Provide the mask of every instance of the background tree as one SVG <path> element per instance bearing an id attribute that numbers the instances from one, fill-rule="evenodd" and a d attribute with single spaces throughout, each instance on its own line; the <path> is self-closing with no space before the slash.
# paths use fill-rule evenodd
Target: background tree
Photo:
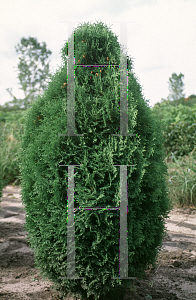
<path id="1" fill-rule="evenodd" d="M 185 100 L 185 95 L 181 92 L 183 92 L 183 88 L 184 84 L 182 80 L 182 77 L 184 77 L 184 75 L 180 73 L 178 76 L 176 73 L 172 73 L 172 75 L 169 79 L 168 85 L 169 83 L 169 89 L 171 93 L 169 95 L 166 99 L 162 98 L 161 97 L 161 102 L 157 102 L 153 107 L 159 108 L 162 106 L 160 105 L 169 104 L 173 106 L 177 106 L 180 104 L 184 105 L 189 106 Z"/>
<path id="2" fill-rule="evenodd" d="M 173 73 L 171 77 L 169 79 L 169 88 L 170 94 L 167 98 L 168 100 L 173 101 L 174 105 L 178 105 L 180 100 L 180 103 L 185 101 L 184 100 L 185 94 L 183 94 L 184 85 L 183 80 L 184 75 L 181 72 L 178 76 L 176 73 Z"/>
<path id="3" fill-rule="evenodd" d="M 21 41 L 21 45 L 17 44 L 18 47 L 15 46 L 16 51 L 21 53 L 23 57 L 19 57 L 20 61 L 18 65 L 19 72 L 17 78 L 19 78 L 22 88 L 19 88 L 24 91 L 25 97 L 24 99 L 18 99 L 11 93 L 12 89 L 6 89 L 10 94 L 13 98 L 13 101 L 7 102 L 4 106 L 4 108 L 10 108 L 7 110 L 15 110 L 19 109 L 21 110 L 26 109 L 31 106 L 32 103 L 35 99 L 37 95 L 45 90 L 47 86 L 45 80 L 50 78 L 51 74 L 49 74 L 49 63 L 46 64 L 45 61 L 52 52 L 46 49 L 46 44 L 44 41 L 42 44 L 38 43 L 36 38 L 30 37 L 28 39 L 22 38 Z M 37 68 L 41 60 L 43 69 Z M 10 106 L 11 102 L 15 106 Z M 39 87 L 37 88 L 36 84 L 39 84 Z M 31 75 L 33 75 L 33 79 L 32 81 Z M 28 60 L 27 55 L 29 58 Z M 24 108 L 21 107 L 24 106 Z"/>

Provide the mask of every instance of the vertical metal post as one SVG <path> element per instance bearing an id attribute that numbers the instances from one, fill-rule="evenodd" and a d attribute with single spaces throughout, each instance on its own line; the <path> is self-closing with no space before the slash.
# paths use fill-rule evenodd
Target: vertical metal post
<path id="1" fill-rule="evenodd" d="M 120 278 L 127 279 L 135 279 L 135 277 L 128 277 L 128 252 L 127 229 L 127 210 L 128 206 L 127 189 L 127 166 L 120 165 L 120 193 L 121 197 L 120 208 Z M 120 48 L 120 134 L 110 134 L 113 136 L 134 136 L 137 134 L 128 134 L 128 97 L 127 93 L 128 87 L 127 59 Z M 127 46 L 127 22 L 121 22 L 120 27 L 120 42 L 126 46 Z M 115 276 L 111 278 L 116 278 Z"/>
<path id="2" fill-rule="evenodd" d="M 75 134 L 75 90 L 74 71 L 74 32 L 72 32 L 73 24 L 75 23 L 71 22 L 73 23 L 69 23 L 68 29 L 68 33 L 71 37 L 70 36 L 70 41 L 68 44 L 68 61 L 67 59 L 68 65 L 68 75 L 67 94 L 67 134 L 58 134 L 58 136 L 84 136 L 84 134 Z"/>
<path id="3" fill-rule="evenodd" d="M 127 223 L 128 203 L 128 196 L 127 189 L 128 191 L 127 180 L 127 165 L 120 165 L 120 240 L 119 243 L 120 244 L 119 251 L 120 252 L 119 257 L 119 262 L 120 268 L 119 277 L 110 277 L 113 279 L 136 279 L 136 277 L 128 277 L 128 250 L 127 229 Z M 119 165 L 113 165 L 115 166 L 119 166 Z"/>
<path id="4" fill-rule="evenodd" d="M 68 165 L 68 194 L 67 192 L 68 201 L 67 199 L 68 205 L 68 213 L 67 234 L 67 279 L 82 279 L 85 277 L 75 277 L 75 234 L 74 213 L 74 185 L 75 187 L 74 180 L 74 166 L 77 166 L 75 165 Z"/>
<path id="5" fill-rule="evenodd" d="M 74 212 L 74 165 L 69 165 L 68 168 L 68 212 L 67 235 L 67 279 L 82 279 L 85 277 L 75 277 L 75 235 Z M 72 36 L 68 45 L 68 74 L 67 97 L 67 134 L 58 134 L 58 136 L 84 136 L 84 134 L 75 134 L 75 93 L 74 70 L 74 33 L 72 30 L 73 23 L 68 26 L 68 33 Z"/>

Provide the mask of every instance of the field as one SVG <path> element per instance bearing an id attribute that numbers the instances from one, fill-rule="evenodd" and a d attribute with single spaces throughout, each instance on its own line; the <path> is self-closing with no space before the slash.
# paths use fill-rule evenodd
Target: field
<path id="1" fill-rule="evenodd" d="M 142 280 L 137 280 L 133 283 L 135 287 L 133 291 L 128 290 L 124 300 L 132 299 L 137 300 L 142 299 L 166 299 L 171 300 L 175 299 L 190 300 L 196 299 L 196 193 L 196 146 L 190 155 L 182 157 L 178 160 L 174 157 L 170 157 L 165 160 L 168 167 L 168 173 L 167 182 L 169 189 L 169 196 L 174 206 L 170 219 L 167 220 L 168 236 L 164 239 L 162 250 L 159 255 L 155 268 L 151 266 Z M 3 197 L 0 205 L 0 299 L 4 300 L 47 299 L 61 299 L 52 287 L 52 283 L 47 280 L 42 279 L 34 263 L 34 253 L 30 248 L 26 240 L 27 234 L 23 228 L 25 220 L 25 210 L 21 202 L 20 189 L 20 182 L 18 182 L 18 163 L 16 158 L 16 154 L 19 148 L 19 140 L 17 132 L 20 125 L 10 122 L 2 124 L 1 139 L 2 139 L 0 155 L 3 172 L 3 178 L 8 181 L 3 191 Z"/>
<path id="2" fill-rule="evenodd" d="M 164 239 L 162 249 L 159 255 L 155 268 L 151 267 L 146 271 L 143 279 L 134 281 L 135 287 L 133 291 L 128 291 L 124 300 L 132 299 L 137 300 L 149 299 L 192 300 L 196 299 L 196 211 L 195 207 L 190 206 L 186 208 L 176 208 L 170 213 L 171 217 L 167 221 L 168 236 Z M 52 288 L 52 284 L 47 280 L 42 279 L 34 265 L 34 253 L 29 247 L 26 240 L 27 234 L 23 229 L 23 225 L 25 221 L 25 210 L 22 204 L 20 195 L 21 187 L 9 185 L 3 189 L 3 199 L 1 203 L 0 222 L 0 299 L 5 300 L 14 300 L 38 299 L 57 300 L 61 299 L 56 291 Z M 72 300 L 72 296 L 66 298 Z"/>

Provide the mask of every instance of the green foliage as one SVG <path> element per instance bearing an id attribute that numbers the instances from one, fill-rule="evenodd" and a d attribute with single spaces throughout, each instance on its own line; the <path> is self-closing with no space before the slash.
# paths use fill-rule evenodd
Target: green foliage
<path id="1" fill-rule="evenodd" d="M 4 112 L 6 111 L 0 111 L 0 122 L 3 123 L 12 123 L 18 121 L 21 117 L 22 116 L 24 115 L 25 111 L 19 110 L 15 111 L 8 112 L 10 111 Z"/>
<path id="2" fill-rule="evenodd" d="M 12 105 L 9 104 L 13 103 L 12 104 L 14 103 L 11 101 L 10 102 L 6 102 L 4 105 L 0 105 L 0 113 L 14 112 L 19 110 L 23 111 L 21 110 L 26 110 L 25 106 L 24 108 L 21 108 L 19 104 Z"/>
<path id="3" fill-rule="evenodd" d="M 164 146 L 167 152 L 167 153 L 171 154 L 172 151 L 178 158 L 189 154 L 193 150 L 196 145 L 195 140 L 196 142 L 196 105 L 192 107 L 185 106 L 180 103 L 177 107 L 172 105 L 168 102 L 163 102 L 160 107 L 154 106 L 152 110 L 161 121 L 162 119 L 162 126 L 164 137 Z"/>
<path id="4" fill-rule="evenodd" d="M 17 153 L 20 148 L 21 135 L 23 134 L 23 123 L 24 125 L 26 111 L 22 111 L 4 112 L 0 111 L 0 122 L 1 120 L 0 129 L 1 134 L 0 139 L 0 171 L 2 175 L 3 188 L 8 184 L 13 183 L 19 183 L 19 161 L 17 155 Z"/>
<path id="5" fill-rule="evenodd" d="M 180 97 L 179 99 L 171 100 L 171 101 L 168 99 L 163 99 L 162 97 L 162 101 L 161 103 L 159 102 L 155 104 L 153 108 L 155 107 L 157 108 L 161 106 L 162 103 L 163 105 L 167 103 L 168 105 L 175 106 L 177 107 L 180 103 L 181 104 L 185 106 L 192 107 L 196 105 L 196 95 L 192 94 L 194 95 L 190 95 L 188 98 Z"/>
<path id="6" fill-rule="evenodd" d="M 2 180 L 1 168 L 0 171 L 0 202 L 3 195 L 3 178 Z M 0 209 L 1 209 L 1 208 L 0 207 Z"/>
<path id="7" fill-rule="evenodd" d="M 42 275 L 52 280 L 65 298 L 69 293 L 82 299 L 123 299 L 122 295 L 117 295 L 121 286 L 124 294 L 126 286 L 130 286 L 130 280 L 110 279 L 119 276 L 119 210 L 77 210 L 75 214 L 75 271 L 77 277 L 86 277 L 82 280 L 78 279 L 73 280 L 59 277 L 67 277 L 67 187 L 68 167 L 59 167 L 59 164 L 69 165 L 75 164 L 83 166 L 75 167 L 74 184 L 74 207 L 118 207 L 120 200 L 120 167 L 112 165 L 135 165 L 127 167 L 128 201 L 127 227 L 128 231 L 128 276 L 141 278 L 148 266 L 155 263 L 157 256 L 162 245 L 162 240 L 165 234 L 165 221 L 172 206 L 169 199 L 165 179 L 167 168 L 164 162 L 163 136 L 161 130 L 161 124 L 143 98 L 141 88 L 135 76 L 132 72 L 132 60 L 128 58 L 128 132 L 138 136 L 110 136 L 119 133 L 119 81 L 120 69 L 115 67 L 75 67 L 75 133 L 85 136 L 58 136 L 58 134 L 67 134 L 67 95 L 66 91 L 67 77 L 67 43 L 62 49 L 63 66 L 56 72 L 43 95 L 38 97 L 26 114 L 25 119 L 24 133 L 18 155 L 20 162 L 22 198 L 26 211 L 26 228 L 31 246 L 35 251 L 36 264 Z M 120 64 L 120 46 L 116 37 L 103 23 L 92 25 L 84 24 L 75 30 L 75 58 L 77 63 L 88 65 L 103 64 Z"/>

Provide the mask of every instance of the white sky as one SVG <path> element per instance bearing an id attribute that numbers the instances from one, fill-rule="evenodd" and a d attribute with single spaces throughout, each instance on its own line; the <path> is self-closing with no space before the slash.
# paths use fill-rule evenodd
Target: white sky
<path id="1" fill-rule="evenodd" d="M 22 37 L 28 38 L 30 36 L 36 38 L 39 43 L 46 42 L 47 48 L 53 52 L 49 57 L 50 65 L 50 72 L 54 72 L 62 63 L 60 51 L 69 36 L 67 31 L 68 27 L 66 22 L 75 22 L 74 28 L 78 26 L 81 22 L 88 22 L 93 23 L 97 20 L 107 24 L 115 34 L 119 37 L 120 33 L 120 25 L 116 22 L 126 21 L 130 24 L 127 25 L 127 54 L 131 56 L 134 60 L 134 67 L 133 72 L 136 74 L 143 89 L 143 94 L 145 98 L 150 100 L 149 104 L 152 106 L 157 102 L 161 102 L 161 98 L 166 98 L 169 94 L 168 84 L 169 78 L 175 72 L 178 76 L 180 72 L 184 75 L 184 92 L 186 97 L 192 94 L 196 94 L 196 0 L 106 0 L 93 0 L 89 1 L 67 0 L 0 0 L 0 105 L 13 100 L 5 88 L 12 88 L 12 94 L 18 98 L 24 98 L 25 96 L 19 83 L 17 65 L 19 62 L 19 55 L 14 48 L 20 41 Z"/>

